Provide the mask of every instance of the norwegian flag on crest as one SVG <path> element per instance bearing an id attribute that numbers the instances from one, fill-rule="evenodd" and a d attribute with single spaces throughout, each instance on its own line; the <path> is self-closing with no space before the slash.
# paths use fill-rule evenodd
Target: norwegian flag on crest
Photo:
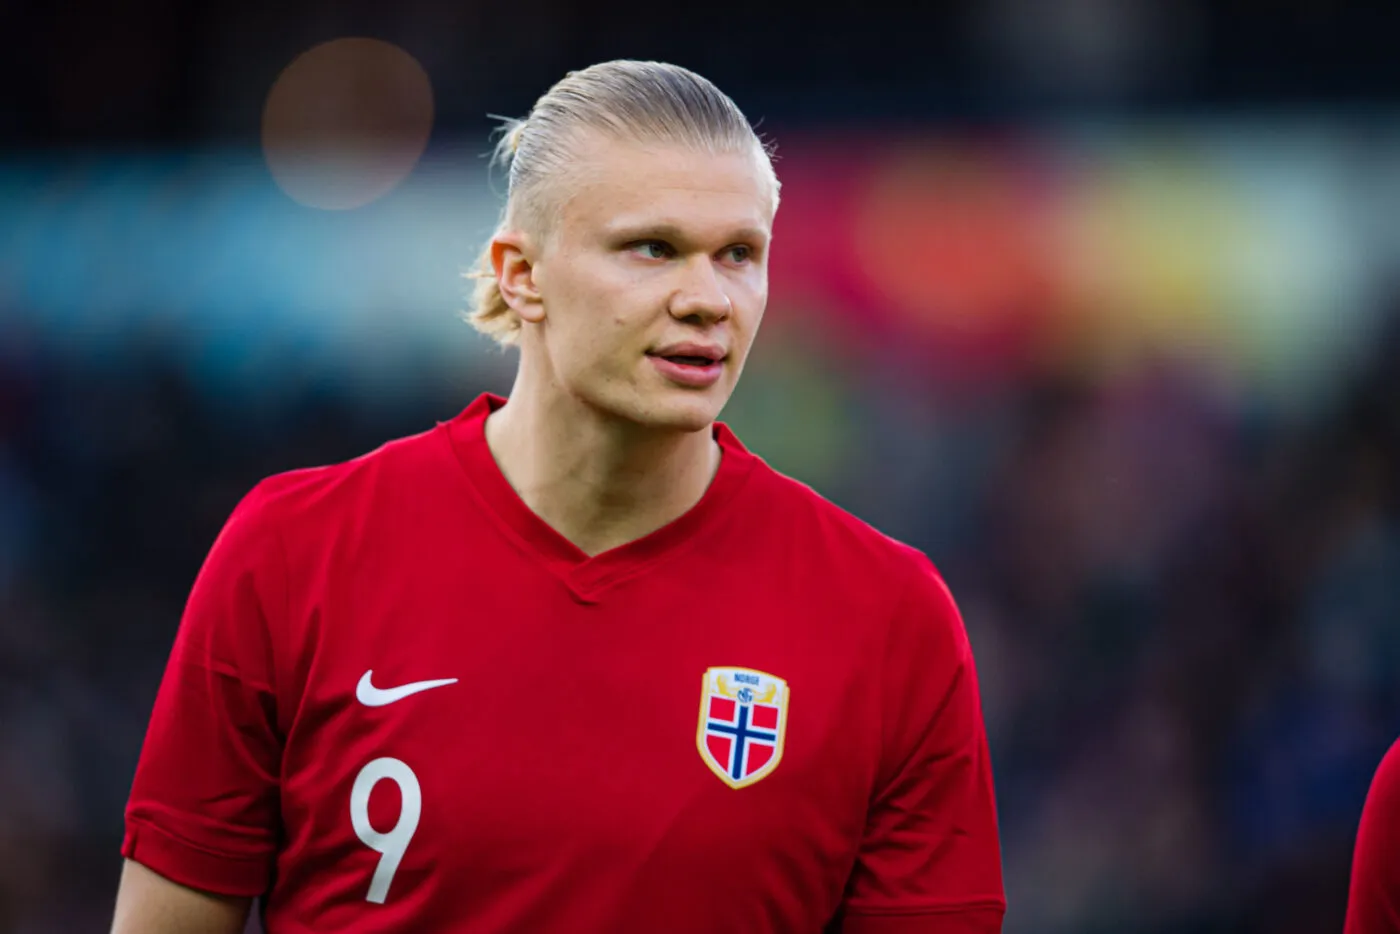
<path id="1" fill-rule="evenodd" d="M 781 760 L 789 699 L 789 690 L 785 680 L 753 669 L 726 667 L 707 669 L 703 680 L 700 719 L 697 734 L 697 747 L 704 762 L 724 782 L 734 788 L 742 788 L 769 775 Z"/>

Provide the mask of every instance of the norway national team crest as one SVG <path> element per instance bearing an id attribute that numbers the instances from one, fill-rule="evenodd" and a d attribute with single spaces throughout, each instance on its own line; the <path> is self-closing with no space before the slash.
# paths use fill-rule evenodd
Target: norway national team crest
<path id="1" fill-rule="evenodd" d="M 765 777 L 775 769 L 781 759 L 789 702 L 789 688 L 785 681 L 772 675 L 750 669 L 725 667 L 708 669 L 704 674 L 697 740 L 697 747 L 704 762 L 724 782 L 734 788 L 742 788 Z"/>

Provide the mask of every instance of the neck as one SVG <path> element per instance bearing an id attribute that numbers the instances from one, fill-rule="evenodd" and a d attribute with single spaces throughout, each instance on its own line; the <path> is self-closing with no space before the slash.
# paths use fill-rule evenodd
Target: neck
<path id="1" fill-rule="evenodd" d="M 709 430 L 698 432 L 651 430 L 607 416 L 573 397 L 522 390 L 518 380 L 507 405 L 487 418 L 486 441 L 503 475 L 530 509 L 589 556 L 595 555 L 645 536 L 679 517 L 700 501 L 719 465 L 720 449 Z"/>

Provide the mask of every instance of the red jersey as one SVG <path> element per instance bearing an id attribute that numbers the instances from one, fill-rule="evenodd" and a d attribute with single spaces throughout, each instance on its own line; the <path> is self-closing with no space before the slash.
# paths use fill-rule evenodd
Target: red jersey
<path id="1" fill-rule="evenodd" d="M 1400 741 L 1396 742 L 1383 759 L 1374 778 L 1361 818 L 1355 849 L 1345 930 L 1346 934 L 1400 934 Z"/>
<path id="2" fill-rule="evenodd" d="M 127 810 L 124 855 L 181 884 L 211 892 L 260 896 L 269 934 L 313 932 L 800 932 L 839 931 L 983 934 L 1000 931 L 1004 902 L 991 773 L 972 655 L 954 601 L 931 563 L 768 467 L 719 424 L 722 464 L 702 500 L 681 518 L 642 539 L 589 558 L 528 509 L 500 472 L 484 438 L 485 417 L 504 400 L 484 395 L 454 420 L 345 464 L 279 475 L 263 482 L 236 508 L 196 580 L 155 706 Z"/>

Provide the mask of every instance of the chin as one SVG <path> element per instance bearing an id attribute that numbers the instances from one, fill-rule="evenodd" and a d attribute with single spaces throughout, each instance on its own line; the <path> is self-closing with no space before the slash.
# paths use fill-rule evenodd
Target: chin
<path id="1" fill-rule="evenodd" d="M 709 429 L 718 418 L 721 407 L 706 403 L 672 407 L 663 417 L 658 419 L 658 427 L 664 427 L 681 432 L 697 432 Z"/>
<path id="2" fill-rule="evenodd" d="M 666 389 L 656 393 L 645 393 L 623 405 L 609 407 L 615 415 L 649 429 L 683 432 L 697 432 L 707 430 L 718 419 L 724 400 L 716 393 Z"/>
<path id="3" fill-rule="evenodd" d="M 723 405 L 707 393 L 685 393 L 667 392 L 662 399 L 648 400 L 651 404 L 645 405 L 638 421 L 652 428 L 686 432 L 696 432 L 708 429 L 716 420 Z"/>

